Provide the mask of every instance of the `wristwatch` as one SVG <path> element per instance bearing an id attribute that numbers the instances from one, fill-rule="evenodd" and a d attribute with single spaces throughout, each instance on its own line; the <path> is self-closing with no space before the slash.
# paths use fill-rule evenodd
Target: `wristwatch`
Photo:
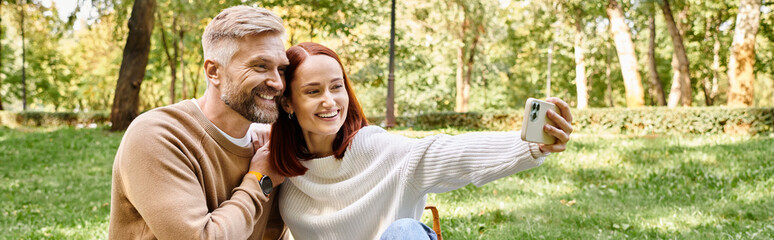
<path id="1" fill-rule="evenodd" d="M 272 181 L 269 176 L 261 175 L 263 174 L 254 171 L 250 171 L 247 173 L 255 175 L 261 188 L 261 189 L 265 196 L 267 196 L 271 193 L 273 189 L 273 185 Z"/>

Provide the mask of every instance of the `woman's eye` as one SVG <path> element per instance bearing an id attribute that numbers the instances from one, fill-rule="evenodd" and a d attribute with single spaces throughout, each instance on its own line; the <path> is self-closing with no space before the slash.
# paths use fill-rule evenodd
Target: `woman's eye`
<path id="1" fill-rule="evenodd" d="M 345 86 L 342 84 L 337 84 L 333 86 L 333 89 L 339 89 Z"/>
<path id="2" fill-rule="evenodd" d="M 307 93 L 305 94 L 311 94 L 309 95 L 314 94 L 315 94 L 319 92 L 318 90 L 309 90 L 305 92 Z"/>

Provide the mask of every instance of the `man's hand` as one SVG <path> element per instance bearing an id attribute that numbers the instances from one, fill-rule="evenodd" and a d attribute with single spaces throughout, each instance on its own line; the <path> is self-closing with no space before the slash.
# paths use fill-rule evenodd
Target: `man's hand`
<path id="1" fill-rule="evenodd" d="M 284 177 L 277 173 L 270 161 L 269 156 L 269 143 L 271 127 L 269 124 L 253 123 L 250 127 L 249 132 L 251 135 L 253 145 L 256 150 L 255 154 L 252 159 L 250 164 L 249 171 L 254 171 L 270 177 L 274 187 L 275 187 L 284 182 Z"/>
<path id="2" fill-rule="evenodd" d="M 550 97 L 545 101 L 555 104 L 561 113 L 557 113 L 551 110 L 546 111 L 547 117 L 551 119 L 556 125 L 556 127 L 546 124 L 544 127 L 544 131 L 557 139 L 555 143 L 551 145 L 539 144 L 539 147 L 542 152 L 563 152 L 566 148 L 566 144 L 570 139 L 570 135 L 573 131 L 572 124 L 573 118 L 568 104 L 559 98 Z"/>
<path id="3" fill-rule="evenodd" d="M 249 171 L 254 171 L 270 177 L 274 188 L 283 182 L 285 178 L 277 172 L 271 163 L 269 157 L 269 145 L 267 141 L 264 145 L 257 149 L 252 159 L 250 164 Z"/>
<path id="4" fill-rule="evenodd" d="M 248 132 L 251 136 L 252 142 L 255 150 L 256 150 L 263 146 L 268 142 L 270 138 L 271 126 L 270 124 L 256 123 L 252 123 L 249 128 Z"/>

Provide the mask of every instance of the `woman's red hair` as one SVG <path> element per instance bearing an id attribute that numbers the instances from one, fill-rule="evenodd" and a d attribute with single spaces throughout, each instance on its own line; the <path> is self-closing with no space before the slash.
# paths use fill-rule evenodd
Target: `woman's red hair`
<path id="1" fill-rule="evenodd" d="M 300 162 L 321 156 L 317 156 L 308 152 L 306 143 L 302 134 L 302 130 L 296 118 L 289 118 L 282 105 L 283 98 L 289 99 L 292 94 L 291 85 L 294 79 L 296 69 L 303 63 L 308 56 L 317 55 L 324 55 L 334 58 L 339 64 L 343 73 L 344 83 L 349 99 L 347 116 L 332 145 L 334 156 L 339 159 L 343 158 L 347 149 L 358 130 L 367 125 L 367 121 L 360 105 L 351 86 L 350 81 L 338 56 L 334 51 L 320 44 L 305 42 L 289 48 L 286 52 L 289 63 L 285 71 L 285 89 L 282 97 L 277 99 L 278 116 L 277 120 L 272 126 L 269 149 L 272 163 L 279 173 L 287 177 L 302 175 L 308 170 Z"/>

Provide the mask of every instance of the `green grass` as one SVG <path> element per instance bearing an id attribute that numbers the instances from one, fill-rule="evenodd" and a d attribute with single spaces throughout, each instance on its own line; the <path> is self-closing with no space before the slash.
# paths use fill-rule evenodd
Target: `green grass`
<path id="1" fill-rule="evenodd" d="M 494 182 L 479 188 L 470 186 L 450 192 L 428 196 L 428 204 L 437 205 L 440 211 L 443 233 L 447 239 L 665 239 L 771 239 L 774 235 L 774 138 L 724 135 L 644 138 L 588 135 L 572 140 L 567 151 L 550 156 L 542 166 Z M 429 214 L 425 214 L 423 221 L 430 223 Z M 454 135 L 455 130 L 445 130 Z"/>
<path id="2" fill-rule="evenodd" d="M 110 207 L 111 169 L 114 156 L 122 135 L 98 129 L 82 129 L 78 130 L 70 128 L 42 129 L 11 129 L 0 127 L 0 203 L 0 239 L 37 239 L 44 238 L 67 239 L 95 239 L 106 238 Z"/>
<path id="3" fill-rule="evenodd" d="M 469 186 L 451 192 L 430 195 L 427 202 L 439 208 L 445 239 L 702 239 L 771 239 L 774 234 L 774 137 L 728 136 L 724 135 L 641 138 L 621 136 L 576 135 L 566 152 L 550 156 L 542 166 L 494 182 L 479 188 Z M 0 239 L 97 239 L 106 238 L 109 211 L 111 165 L 122 134 L 96 129 L 51 128 L 17 129 L 0 128 Z M 458 134 L 466 131 L 454 129 L 416 131 L 403 129 L 393 131 L 413 138 L 438 133 Z M 424 221 L 430 223 L 429 214 L 425 214 Z"/>

